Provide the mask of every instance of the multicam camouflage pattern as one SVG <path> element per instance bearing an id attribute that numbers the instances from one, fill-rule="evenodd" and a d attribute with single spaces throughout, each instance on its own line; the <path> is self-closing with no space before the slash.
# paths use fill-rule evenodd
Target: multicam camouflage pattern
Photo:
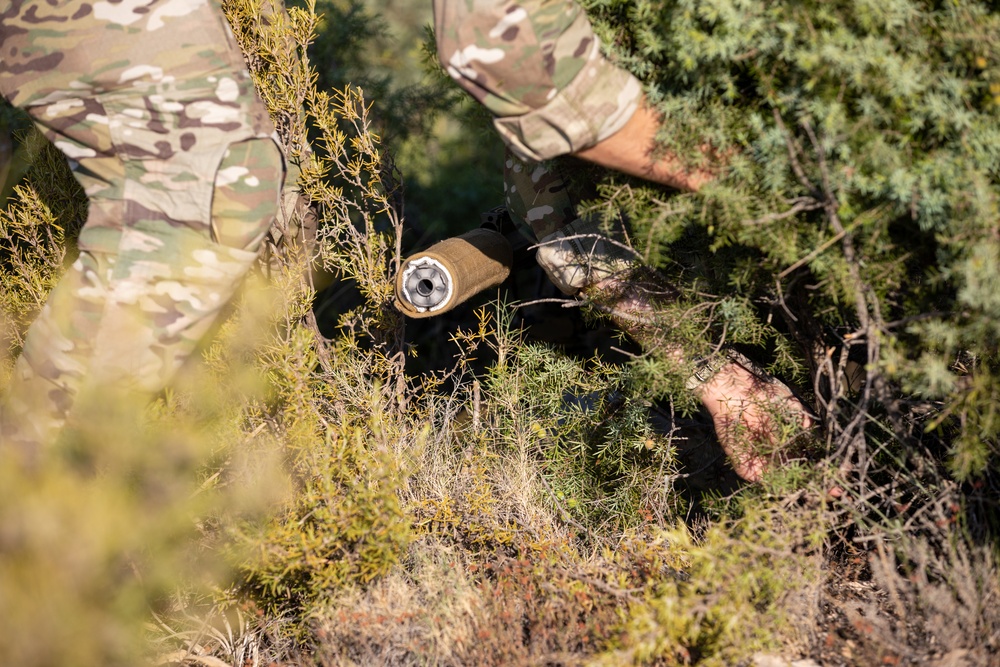
<path id="1" fill-rule="evenodd" d="M 5 440 L 34 444 L 51 440 L 73 414 L 73 406 L 84 394 L 116 387 L 151 393 L 162 389 L 205 335 L 256 258 L 258 247 L 275 214 L 283 173 L 282 159 L 265 109 L 256 96 L 243 61 L 215 0 L 12 0 L 0 12 L 0 90 L 13 103 L 28 110 L 38 126 L 65 153 L 90 200 L 88 218 L 79 238 L 80 255 L 57 286 L 28 334 L 0 421 Z"/>
<path id="2" fill-rule="evenodd" d="M 522 159 L 508 149 L 505 159 L 503 175 L 504 185 L 504 199 L 507 210 L 523 235 L 535 242 L 540 239 L 551 234 L 577 218 L 575 198 L 570 193 L 568 180 L 563 175 L 558 161 L 530 162 Z"/>
<path id="3" fill-rule="evenodd" d="M 600 44 L 581 8 L 572 0 L 434 0 L 438 57 L 450 75 L 496 116 L 494 125 L 510 148 L 523 158 L 538 161 L 588 148 L 618 131 L 637 110 L 642 94 L 640 82 L 602 56 Z"/>
<path id="4" fill-rule="evenodd" d="M 509 152 L 505 158 L 504 181 L 505 203 L 513 221 L 527 235 L 537 240 L 536 260 L 552 281 L 563 293 L 572 295 L 614 276 L 629 272 L 640 264 L 636 256 L 625 244 L 622 225 L 610 230 L 596 216 L 579 217 L 567 181 L 561 173 L 557 162 L 530 163 Z"/>

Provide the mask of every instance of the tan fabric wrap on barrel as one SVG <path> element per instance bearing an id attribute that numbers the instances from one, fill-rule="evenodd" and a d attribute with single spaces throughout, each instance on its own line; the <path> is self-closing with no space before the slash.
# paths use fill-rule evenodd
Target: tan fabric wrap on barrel
<path id="1" fill-rule="evenodd" d="M 500 285 L 510 274 L 513 257 L 513 250 L 508 240 L 500 233 L 485 229 L 476 229 L 457 237 L 447 239 L 411 256 L 404 261 L 396 280 L 396 306 L 405 315 L 412 318 L 424 318 L 440 315 L 454 308 L 484 290 Z"/>

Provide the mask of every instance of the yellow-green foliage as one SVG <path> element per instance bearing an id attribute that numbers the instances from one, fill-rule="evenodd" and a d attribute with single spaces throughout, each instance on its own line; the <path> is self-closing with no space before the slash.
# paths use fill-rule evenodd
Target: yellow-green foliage
<path id="1" fill-rule="evenodd" d="M 483 453 L 476 454 L 472 454 L 454 470 L 455 480 L 463 480 L 457 487 L 457 498 L 452 489 L 442 490 L 439 495 L 421 498 L 413 502 L 414 527 L 420 534 L 435 535 L 455 539 L 466 549 L 473 551 L 487 550 L 492 551 L 501 550 L 514 544 L 517 525 L 505 517 L 495 485 L 489 481 L 490 466 Z"/>
<path id="2" fill-rule="evenodd" d="M 679 578 L 666 578 L 649 590 L 640 603 L 632 605 L 616 648 L 603 656 L 599 664 L 676 664 L 733 665 L 764 649 L 774 648 L 781 635 L 789 636 L 792 623 L 808 621 L 794 616 L 812 611 L 799 599 L 820 584 L 820 567 L 823 532 L 828 526 L 821 512 L 814 509 L 792 513 L 773 507 L 751 510 L 739 519 L 712 524 L 698 539 L 682 524 L 662 536 L 683 558 Z"/>
<path id="3" fill-rule="evenodd" d="M 389 664 L 490 665 L 560 662 L 575 664 L 682 664 L 703 659 L 710 664 L 732 664 L 781 641 L 795 594 L 818 583 L 823 521 L 818 510 L 787 518 L 771 499 L 759 500 L 766 509 L 746 511 L 742 518 L 710 528 L 698 540 L 679 522 L 677 492 L 666 485 L 674 465 L 669 439 L 656 435 L 626 404 L 636 401 L 621 370 L 571 360 L 551 350 L 526 344 L 506 324 L 501 307 L 496 318 L 481 317 L 479 330 L 456 336 L 467 355 L 491 351 L 497 358 L 481 382 L 470 377 L 469 358 L 459 358 L 453 374 L 465 378 L 458 393 L 423 396 L 433 425 L 401 497 L 413 516 L 415 533 L 405 559 L 367 587 L 345 587 L 314 608 L 322 664 L 351 665 Z M 654 516 L 677 527 L 666 531 L 655 527 Z M 606 393 L 621 392 L 609 411 Z"/>
<path id="4" fill-rule="evenodd" d="M 318 21 L 311 4 L 284 12 L 266 3 L 232 1 L 224 5 L 250 63 L 252 74 L 287 146 L 287 157 L 298 169 L 299 209 L 306 205 L 319 214 L 320 238 L 296 243 L 287 235 L 276 250 L 286 279 L 282 290 L 286 302 L 276 337 L 258 353 L 258 370 L 269 379 L 272 395 L 258 417 L 280 433 L 296 491 L 288 503 L 263 523 L 238 528 L 249 557 L 237 565 L 248 583 L 276 607 L 302 605 L 348 582 L 372 580 L 394 563 L 408 540 L 409 524 L 395 494 L 403 473 L 400 453 L 417 444 L 417 434 L 400 411 L 402 370 L 398 359 L 390 358 L 382 344 L 396 336 L 400 318 L 383 308 L 391 294 L 389 275 L 392 236 L 375 230 L 376 221 L 392 217 L 391 203 L 384 183 L 378 138 L 370 132 L 364 98 L 358 90 L 348 89 L 333 95 L 317 91 L 305 51 Z M 312 294 L 308 264 L 298 261 L 303 256 L 356 281 L 368 305 L 345 319 L 346 335 L 336 343 L 320 338 L 309 310 Z"/>
<path id="5" fill-rule="evenodd" d="M 278 501 L 285 486 L 276 471 L 273 443 L 263 435 L 245 432 L 241 401 L 260 392 L 259 381 L 238 371 L 214 378 L 203 372 L 149 406 L 117 394 L 113 402 L 81 406 L 85 419 L 53 447 L 27 462 L 10 449 L 0 451 L 0 587 L 5 601 L 0 606 L 0 654 L 14 665 L 134 665 L 142 650 L 142 629 L 152 607 L 158 607 L 181 586 L 203 592 L 227 580 L 219 557 L 197 546 L 214 517 L 231 512 L 246 516 Z"/>
<path id="6" fill-rule="evenodd" d="M 36 131 L 26 130 L 17 134 L 22 144 L 16 154 L 30 165 L 27 182 L 11 185 L 12 198 L 0 212 L 0 304 L 4 316 L 0 326 L 0 355 L 15 354 L 20 350 L 24 331 L 44 302 L 47 294 L 62 272 L 67 240 L 71 240 L 86 214 L 86 202 L 79 185 L 73 178 L 63 155 Z"/>

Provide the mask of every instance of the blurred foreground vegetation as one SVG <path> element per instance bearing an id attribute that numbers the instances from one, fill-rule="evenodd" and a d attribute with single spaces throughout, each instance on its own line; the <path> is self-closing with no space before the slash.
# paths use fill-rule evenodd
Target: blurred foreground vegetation
<path id="1" fill-rule="evenodd" d="M 510 285 L 435 326 L 433 345 L 390 306 L 394 272 L 409 249 L 467 229 L 500 198 L 500 150 L 482 118 L 435 72 L 398 74 L 400 52 L 419 53 L 425 7 L 308 0 L 276 14 L 256 0 L 225 0 L 225 8 L 298 175 L 299 203 L 291 197 L 258 268 L 202 360 L 152 406 L 94 406 L 93 422 L 68 435 L 56 463 L 32 471 L 0 459 L 0 655 L 17 665 L 496 665 L 759 664 L 773 656 L 832 664 L 989 665 L 1000 649 L 1000 580 L 997 569 L 997 289 L 1000 279 L 1000 17 L 981 2 L 586 2 L 610 52 L 639 76 L 670 125 L 663 142 L 691 156 L 706 140 L 730 158 L 731 174 L 703 194 L 684 195 L 577 166 L 579 178 L 599 185 L 592 210 L 628 214 L 637 250 L 684 288 L 675 335 L 694 357 L 723 342 L 737 347 L 801 390 L 821 421 L 810 446 L 773 453 L 782 463 L 759 485 L 741 486 L 726 469 L 707 420 L 680 389 L 687 368 L 611 350 L 601 321 L 576 317 L 572 345 L 553 345 L 510 300 L 531 295 Z M 0 219 L 1 385 L 25 330 L 60 271 L 86 207 L 62 159 L 8 110 L 4 122 L 16 132 L 15 191 Z M 409 28 L 404 37 L 379 35 L 376 9 Z M 315 215 L 317 239 L 304 233 Z"/>

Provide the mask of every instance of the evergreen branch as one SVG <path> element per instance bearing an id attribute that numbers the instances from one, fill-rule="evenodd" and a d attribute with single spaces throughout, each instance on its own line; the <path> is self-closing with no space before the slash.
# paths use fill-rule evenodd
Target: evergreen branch
<path id="1" fill-rule="evenodd" d="M 858 227 L 868 222 L 880 212 L 885 210 L 888 206 L 887 204 L 882 204 L 860 215 L 846 228 L 841 227 L 841 231 L 839 231 L 832 237 L 816 248 L 808 254 L 778 274 L 779 280 L 784 278 L 802 266 L 810 262 L 834 244 L 843 239 L 846 235 L 851 233 Z M 827 204 L 820 204 L 817 208 L 826 208 Z"/>
<path id="2" fill-rule="evenodd" d="M 877 297 L 870 304 L 866 295 L 872 291 L 861 276 L 860 264 L 851 232 L 859 221 L 855 221 L 850 230 L 844 227 L 838 212 L 840 205 L 830 175 L 823 143 L 817 136 L 808 120 L 804 118 L 800 123 L 812 145 L 822 181 L 824 207 L 828 221 L 839 239 L 855 296 L 855 314 L 859 322 L 859 328 L 867 345 L 868 367 L 873 368 L 880 355 L 878 336 L 870 335 L 875 331 L 880 331 L 883 327 L 873 326 L 873 319 L 881 324 L 881 318 L 877 316 L 878 308 Z M 871 404 L 876 383 L 872 376 L 862 386 L 862 396 L 852 417 L 846 426 L 840 429 L 842 444 L 837 450 L 846 450 L 846 458 L 858 457 L 858 482 L 862 491 L 868 480 L 868 470 L 871 460 L 868 453 L 864 427 L 870 416 L 868 408 Z M 883 398 L 891 399 L 884 384 L 879 383 L 879 393 Z M 883 401 L 888 409 L 890 401 Z M 890 419 L 897 421 L 891 414 Z"/>
<path id="3" fill-rule="evenodd" d="M 553 297 L 551 298 L 542 298 L 512 305 L 515 308 L 524 308 L 547 303 L 552 303 L 559 304 L 564 308 L 575 308 L 585 306 L 587 302 L 582 300 L 567 298 L 559 298 Z"/>
<path id="4" fill-rule="evenodd" d="M 823 203 L 816 200 L 810 197 L 801 197 L 794 200 L 795 204 L 788 210 L 781 213 L 770 214 L 751 220 L 745 220 L 740 224 L 747 225 L 760 225 L 786 219 L 794 216 L 801 212 L 814 210 L 823 208 Z"/>
<path id="5" fill-rule="evenodd" d="M 576 521 L 565 507 L 560 502 L 557 494 L 553 489 L 546 478 L 544 472 L 539 471 L 538 476 L 550 497 L 550 501 L 554 504 L 558 511 L 561 519 L 571 526 L 575 528 L 592 540 L 596 537 L 590 529 Z M 539 443 L 534 450 L 541 460 L 545 460 L 545 454 Z"/>
<path id="6" fill-rule="evenodd" d="M 785 125 L 778 109 L 772 109 L 776 123 L 784 136 L 789 159 L 793 172 L 799 181 L 811 194 L 814 199 L 820 199 L 820 191 L 812 183 L 808 178 L 797 157 L 798 150 L 795 145 L 791 134 Z"/>

